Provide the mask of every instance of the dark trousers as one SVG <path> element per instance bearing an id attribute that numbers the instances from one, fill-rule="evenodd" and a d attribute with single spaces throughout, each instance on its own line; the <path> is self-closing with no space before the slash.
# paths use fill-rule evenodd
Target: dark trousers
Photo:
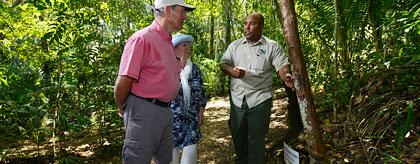
<path id="1" fill-rule="evenodd" d="M 255 164 L 261 164 L 265 163 L 265 137 L 268 132 L 269 126 L 270 115 L 272 106 L 272 98 L 265 101 L 252 108 L 249 108 L 244 98 L 242 106 L 240 107 L 235 106 L 231 100 L 231 106 L 229 124 L 230 131 L 232 135 L 235 151 L 237 156 L 236 163 L 241 164 L 246 164 L 250 163 Z"/>

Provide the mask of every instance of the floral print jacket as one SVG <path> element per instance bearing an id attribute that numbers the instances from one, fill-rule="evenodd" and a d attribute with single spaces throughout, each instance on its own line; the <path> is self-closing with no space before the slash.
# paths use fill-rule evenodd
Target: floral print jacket
<path id="1" fill-rule="evenodd" d="M 201 137 L 201 133 L 199 128 L 198 119 L 199 108 L 202 107 L 204 108 L 206 106 L 207 100 L 200 71 L 197 65 L 193 64 L 192 71 L 189 77 L 188 82 L 190 86 L 191 90 L 191 96 L 190 104 L 186 104 L 184 102 L 183 91 L 181 86 L 178 94 L 176 98 L 171 103 L 171 108 L 173 112 L 173 125 L 174 147 L 177 148 L 181 148 L 189 145 L 196 144 Z M 189 105 L 189 109 L 185 106 Z"/>

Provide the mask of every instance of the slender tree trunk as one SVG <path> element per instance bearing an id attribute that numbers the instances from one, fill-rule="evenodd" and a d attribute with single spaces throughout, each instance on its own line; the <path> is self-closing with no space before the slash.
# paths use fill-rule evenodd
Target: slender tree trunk
<path id="1" fill-rule="evenodd" d="M 299 106 L 297 98 L 296 93 L 294 92 L 289 88 L 285 86 L 286 92 L 288 99 L 287 115 L 288 131 L 288 135 L 286 139 L 292 140 L 296 138 L 299 134 L 299 133 L 303 131 L 303 126 L 301 116 L 299 109 Z M 278 0 L 273 0 L 273 2 L 280 24 L 281 27 L 285 27 L 283 25 L 283 21 L 280 9 L 280 4 L 279 6 Z"/>
<path id="2" fill-rule="evenodd" d="M 222 0 L 224 1 L 223 5 L 224 4 L 225 20 L 225 37 L 224 41 L 225 41 L 224 45 L 224 49 L 228 49 L 227 48 L 231 41 L 231 22 L 232 18 L 231 13 L 231 0 Z M 224 77 L 221 77 L 222 87 L 221 93 L 227 93 L 224 91 L 228 90 L 228 82 L 229 82 L 226 77 L 222 75 Z"/>
<path id="3" fill-rule="evenodd" d="M 300 42 L 296 13 L 294 7 L 294 0 L 282 0 L 280 1 L 284 27 L 284 32 L 288 49 L 290 62 L 292 65 L 292 73 L 295 78 L 294 83 L 296 90 L 297 95 L 299 95 L 299 99 L 298 99 L 303 123 L 305 130 L 308 135 L 308 143 L 311 160 L 315 162 L 319 162 L 325 160 L 325 152 L 324 147 L 322 143 L 322 138 L 320 128 L 320 124 L 319 119 L 317 115 L 311 91 L 305 63 Z"/>
<path id="4" fill-rule="evenodd" d="M 344 14 L 344 11 L 342 3 L 343 3 L 342 0 L 334 0 L 335 10 L 336 17 L 335 18 L 335 27 L 337 43 L 337 49 L 339 56 L 341 59 L 341 64 L 343 69 L 347 71 L 345 65 L 349 64 L 349 59 L 347 49 L 347 37 Z"/>
<path id="5" fill-rule="evenodd" d="M 338 82 L 340 78 L 339 70 L 343 70 L 345 74 L 343 74 L 345 79 L 349 79 L 353 76 L 351 67 L 353 67 L 349 56 L 347 40 L 347 31 L 344 12 L 343 0 L 334 0 L 335 14 L 334 43 L 335 41 L 334 74 L 334 88 L 333 111 L 334 109 L 333 117 L 333 121 L 336 121 L 337 114 L 336 114 L 339 107 L 338 100 Z"/>
<path id="6" fill-rule="evenodd" d="M 125 29 L 130 29 L 130 25 L 132 22 L 132 20 L 130 16 L 126 17 L 127 21 L 128 19 L 127 24 L 127 28 Z M 131 4 L 130 0 L 126 0 L 127 8 L 127 9 L 130 13 L 131 9 Z"/>
<path id="7" fill-rule="evenodd" d="M 380 51 L 383 49 L 382 36 L 382 18 L 381 7 L 382 5 L 380 0 L 371 0 L 369 5 L 368 14 L 370 21 L 370 23 L 373 29 L 373 37 L 375 49 L 375 51 Z"/>
<path id="8" fill-rule="evenodd" d="M 225 25 L 225 32 L 226 30 L 225 39 L 225 45 L 224 49 L 226 49 L 230 43 L 231 41 L 231 22 L 232 18 L 231 13 L 231 0 L 225 0 L 224 6 L 225 16 L 226 14 Z"/>
<path id="9" fill-rule="evenodd" d="M 219 55 L 215 55 L 214 52 L 214 23 L 213 6 L 213 0 L 210 0 L 211 5 L 210 8 L 210 39 L 209 43 L 210 41 L 209 50 L 209 57 L 215 58 Z"/>
<path id="10" fill-rule="evenodd" d="M 280 4 L 279 5 L 278 0 L 273 0 L 274 6 L 277 12 L 276 13 L 280 23 L 281 27 L 285 27 L 283 25 L 283 19 L 282 18 Z"/>

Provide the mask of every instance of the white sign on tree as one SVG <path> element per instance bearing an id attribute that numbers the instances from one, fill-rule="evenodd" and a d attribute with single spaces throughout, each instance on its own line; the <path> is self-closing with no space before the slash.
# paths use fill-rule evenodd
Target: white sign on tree
<path id="1" fill-rule="evenodd" d="M 284 142 L 284 159 L 286 164 L 299 164 L 299 154 L 298 152 L 294 150 L 290 147 Z"/>

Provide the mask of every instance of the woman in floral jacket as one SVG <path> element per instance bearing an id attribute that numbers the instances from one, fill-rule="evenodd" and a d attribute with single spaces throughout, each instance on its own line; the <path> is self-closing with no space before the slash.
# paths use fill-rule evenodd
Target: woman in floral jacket
<path id="1" fill-rule="evenodd" d="M 180 61 L 181 73 L 180 72 L 181 83 L 181 87 L 176 99 L 172 101 L 171 106 L 174 115 L 173 120 L 173 126 L 174 146 L 172 164 L 192 164 L 197 163 L 197 143 L 201 136 L 200 130 L 199 126 L 203 124 L 203 113 L 208 99 L 206 98 L 200 71 L 197 65 L 193 64 L 190 59 L 191 52 L 191 48 L 193 41 L 193 37 L 189 35 L 177 34 L 172 38 L 172 43 L 175 48 L 175 53 Z M 178 158 L 182 150 L 181 160 Z"/>

